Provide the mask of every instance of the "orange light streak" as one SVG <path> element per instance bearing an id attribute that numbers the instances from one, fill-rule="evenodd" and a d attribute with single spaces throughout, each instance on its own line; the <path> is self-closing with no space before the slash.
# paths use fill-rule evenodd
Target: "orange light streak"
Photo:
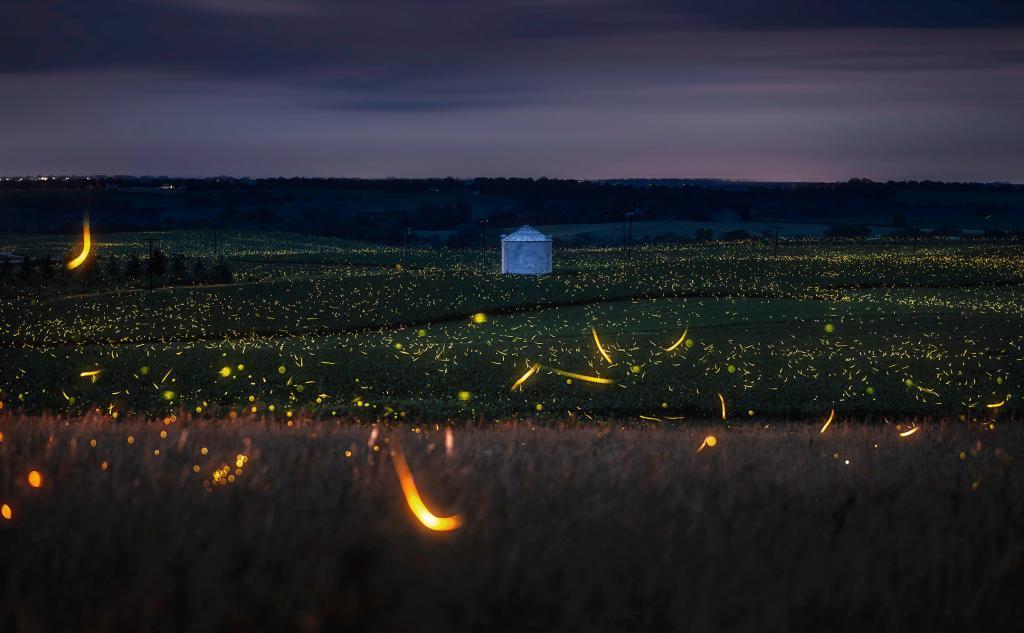
<path id="1" fill-rule="evenodd" d="M 447 517 L 439 517 L 435 515 L 426 507 L 419 494 L 412 474 L 403 455 L 397 450 L 393 450 L 391 454 L 393 463 L 400 482 L 401 487 L 407 503 L 410 509 L 419 521 L 430 530 L 439 531 L 452 531 L 461 527 L 463 520 L 462 515 L 455 515 Z"/>

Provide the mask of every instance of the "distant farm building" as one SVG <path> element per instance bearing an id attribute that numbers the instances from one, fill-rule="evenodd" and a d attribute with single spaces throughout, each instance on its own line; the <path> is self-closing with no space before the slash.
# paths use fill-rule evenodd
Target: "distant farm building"
<path id="1" fill-rule="evenodd" d="M 502 236 L 502 273 L 511 274 L 544 274 L 552 272 L 552 237 L 540 232 L 527 224 L 511 234 Z"/>

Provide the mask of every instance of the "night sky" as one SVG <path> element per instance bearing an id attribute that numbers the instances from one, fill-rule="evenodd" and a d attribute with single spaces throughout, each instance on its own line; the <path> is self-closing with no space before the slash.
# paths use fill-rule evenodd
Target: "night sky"
<path id="1" fill-rule="evenodd" d="M 0 174 L 141 174 L 188 176 L 395 176 L 708 177 L 773 180 L 918 179 L 1024 181 L 1024 2 L 1017 0 L 956 1 L 942 0 L 422 0 L 4 0 L 0 25 Z"/>

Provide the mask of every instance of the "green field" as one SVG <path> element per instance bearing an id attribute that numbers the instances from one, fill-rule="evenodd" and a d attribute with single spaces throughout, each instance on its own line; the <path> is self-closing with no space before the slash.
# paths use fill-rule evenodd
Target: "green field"
<path id="1" fill-rule="evenodd" d="M 1001 411 L 1016 412 L 1021 384 L 1024 269 L 1015 248 L 953 245 L 913 251 L 908 247 L 788 246 L 776 257 L 763 245 L 644 247 L 625 253 L 617 248 L 556 249 L 556 274 L 538 278 L 501 276 L 497 252 L 413 250 L 405 269 L 398 269 L 402 251 L 303 235 L 233 232 L 218 236 L 218 252 L 227 257 L 236 276 L 233 285 L 183 285 L 167 278 L 152 292 L 144 290 L 146 280 L 104 275 L 104 261 L 144 253 L 144 238 L 153 237 L 165 252 L 213 260 L 213 241 L 209 232 L 97 235 L 98 264 L 90 275 L 71 273 L 46 281 L 8 276 L 0 287 L 0 401 L 11 411 L 162 416 L 183 411 L 214 416 L 235 414 L 353 416 L 371 419 L 469 419 L 516 416 L 632 419 L 657 425 L 721 415 L 723 399 L 730 422 L 767 417 L 838 414 L 863 417 L 981 415 L 1003 402 Z M 76 247 L 68 237 L 0 235 L 0 251 L 65 254 Z M 543 366 L 513 393 L 511 385 L 536 363 Z M 551 368 L 614 382 L 599 384 L 553 372 Z M 591 329 L 595 328 L 611 362 L 600 354 Z M 667 352 L 686 330 L 686 341 Z"/>
<path id="2" fill-rule="evenodd" d="M 8 272 L 0 280 L 0 552 L 6 570 L 0 612 L 11 630 L 600 631 L 681 630 L 1012 630 L 1022 615 L 1014 594 L 1022 582 L 1020 431 L 1024 268 L 1012 247 L 785 246 L 777 256 L 761 244 L 557 249 L 555 274 L 535 278 L 500 276 L 498 252 L 415 250 L 401 269 L 402 251 L 301 235 L 246 233 L 206 233 L 98 234 L 94 265 L 72 273 Z M 191 263 L 226 257 L 234 276 L 232 283 L 166 272 L 149 291 L 147 274 L 126 275 L 123 263 L 148 249 L 147 237 Z M 19 254 L 71 253 L 74 241 L 50 236 L 0 236 L 0 250 Z"/>

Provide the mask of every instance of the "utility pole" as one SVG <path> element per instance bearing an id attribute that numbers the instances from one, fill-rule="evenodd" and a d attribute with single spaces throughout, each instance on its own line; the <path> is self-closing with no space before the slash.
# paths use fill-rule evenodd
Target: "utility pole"
<path id="1" fill-rule="evenodd" d="M 486 231 L 488 218 L 483 218 L 480 220 L 481 232 L 481 247 L 480 266 L 482 270 L 486 268 L 486 260 L 487 256 L 486 249 Z"/>
<path id="2" fill-rule="evenodd" d="M 913 232 L 912 250 L 912 254 L 916 253 L 917 245 L 919 230 L 917 221 L 915 220 L 912 230 Z"/>
<path id="3" fill-rule="evenodd" d="M 640 214 L 640 210 L 634 210 L 626 213 L 624 216 L 624 248 L 627 250 L 631 249 L 632 245 L 632 224 L 634 221 Z"/>
<path id="4" fill-rule="evenodd" d="M 408 265 L 409 245 L 409 240 L 411 228 L 407 224 L 405 228 L 404 241 L 404 247 L 402 265 L 402 269 L 407 269 Z"/>
<path id="5" fill-rule="evenodd" d="M 153 287 L 153 238 L 145 238 L 148 243 L 148 248 L 149 258 L 147 264 L 148 271 L 149 275 L 149 290 L 152 291 Z"/>
<path id="6" fill-rule="evenodd" d="M 213 241 L 215 257 L 218 253 L 218 230 L 217 226 L 213 226 Z"/>

